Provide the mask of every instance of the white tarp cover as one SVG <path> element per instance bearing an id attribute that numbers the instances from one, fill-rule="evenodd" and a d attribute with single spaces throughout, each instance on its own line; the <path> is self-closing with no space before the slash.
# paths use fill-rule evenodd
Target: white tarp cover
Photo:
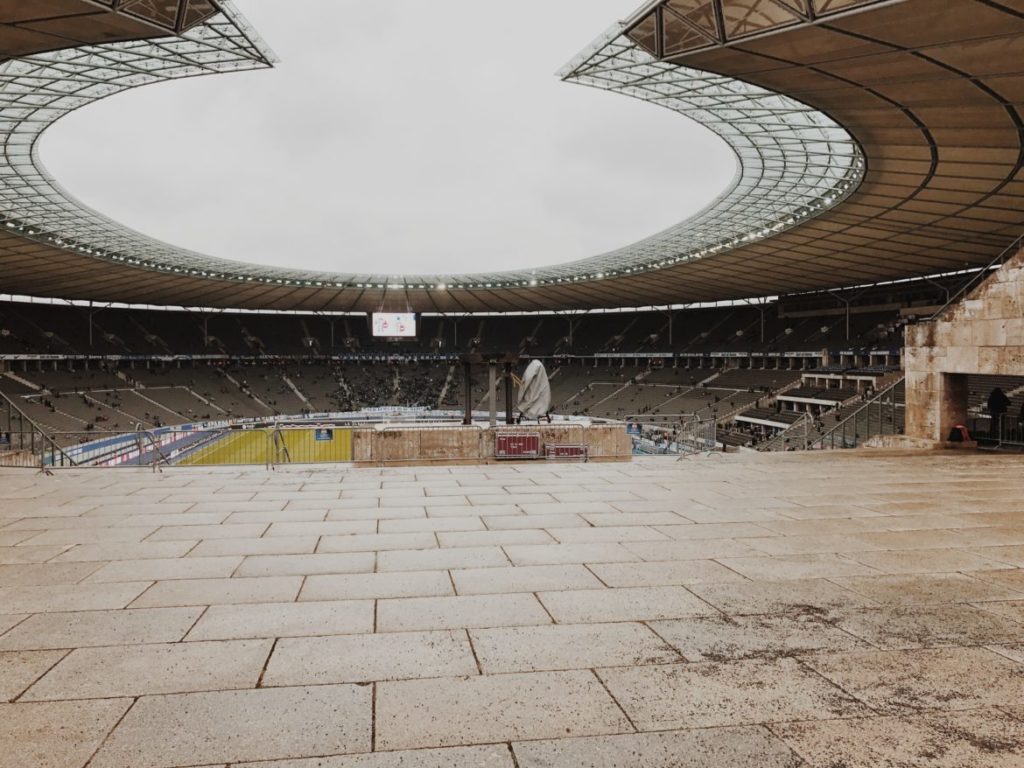
<path id="1" fill-rule="evenodd" d="M 547 415 L 551 407 L 551 392 L 548 377 L 544 365 L 538 360 L 534 360 L 528 365 L 519 389 L 517 409 L 526 419 L 539 419 Z"/>

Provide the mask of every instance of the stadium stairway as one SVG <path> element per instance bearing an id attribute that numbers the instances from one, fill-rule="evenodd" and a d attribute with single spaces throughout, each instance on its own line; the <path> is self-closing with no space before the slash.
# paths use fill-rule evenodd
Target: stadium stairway
<path id="1" fill-rule="evenodd" d="M 188 421 L 188 417 L 184 414 L 178 412 L 158 402 L 147 395 L 140 389 L 131 390 L 133 395 L 147 402 L 154 407 L 163 411 L 174 418 L 178 418 L 183 420 L 181 423 Z"/>
<path id="2" fill-rule="evenodd" d="M 273 414 L 273 409 L 250 391 L 243 387 L 241 383 L 229 373 L 225 371 L 224 376 L 228 382 L 229 382 L 238 389 L 241 394 L 250 399 L 256 403 L 270 414 Z"/>
<path id="3" fill-rule="evenodd" d="M 300 389 L 288 375 L 281 375 L 284 382 L 294 393 L 299 400 L 307 407 L 312 408 L 312 404 L 308 398 Z"/>
<path id="4" fill-rule="evenodd" d="M 24 378 L 11 371 L 8 371 L 1 374 L 5 377 L 34 392 L 42 391 L 43 387 Z"/>

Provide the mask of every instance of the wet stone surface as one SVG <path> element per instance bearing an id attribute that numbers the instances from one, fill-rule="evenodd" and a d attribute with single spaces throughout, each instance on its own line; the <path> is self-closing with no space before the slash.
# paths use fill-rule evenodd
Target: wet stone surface
<path id="1" fill-rule="evenodd" d="M 1016 457 L 848 454 L 733 456 L 683 462 L 642 459 L 629 464 L 554 464 L 376 469 L 328 468 L 72 472 L 47 477 L 0 469 L 0 768 L 811 768 L 1018 768 L 1024 761 L 1024 474 Z"/>

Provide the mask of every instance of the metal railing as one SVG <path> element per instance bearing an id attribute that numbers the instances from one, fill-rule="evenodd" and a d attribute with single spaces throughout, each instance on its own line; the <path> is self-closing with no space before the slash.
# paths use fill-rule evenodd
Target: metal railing
<path id="1" fill-rule="evenodd" d="M 901 377 L 838 424 L 818 437 L 814 438 L 809 447 L 818 450 L 829 449 L 856 448 L 868 439 L 881 435 L 898 435 L 903 433 L 905 413 L 905 406 L 897 401 L 897 391 L 904 383 L 905 379 Z"/>
<path id="2" fill-rule="evenodd" d="M 171 466 L 263 466 L 267 468 L 290 464 L 344 463 L 352 461 L 353 429 L 341 427 L 315 428 L 261 428 L 243 429 L 227 427 L 206 429 L 168 428 L 157 430 L 137 429 L 131 432 L 106 432 L 98 430 L 45 433 L 33 426 L 23 427 L 16 422 L 0 431 L 5 437 L 0 452 L 28 452 L 32 457 L 31 465 L 40 469 L 133 467 L 158 469 Z M 25 461 L 19 461 L 17 466 L 25 466 Z"/>
<path id="3" fill-rule="evenodd" d="M 0 393 L 0 449 L 5 452 L 26 454 L 38 459 L 37 466 L 42 467 L 48 465 L 75 466 L 75 462 L 66 454 L 62 446 L 49 434 L 37 424 L 8 397 Z"/>
<path id="4" fill-rule="evenodd" d="M 995 420 L 989 415 L 969 419 L 966 425 L 972 437 L 978 442 L 979 446 L 1000 449 L 1024 450 L 1024 420 L 1013 417 L 1009 414 L 1003 414 L 999 419 Z"/>
<path id="5" fill-rule="evenodd" d="M 165 467 L 264 466 L 268 469 L 289 465 L 368 463 L 380 465 L 415 462 L 424 464 L 490 457 L 486 446 L 479 442 L 487 432 L 484 423 L 473 423 L 471 430 L 443 416 L 435 420 L 392 424 L 387 421 L 347 423 L 313 422 L 308 424 L 268 423 L 225 423 L 188 425 L 147 429 L 139 423 L 133 431 L 108 431 L 95 427 L 70 432 L 43 432 L 12 406 L 5 421 L 0 423 L 0 465 L 33 466 L 40 469 L 134 467 L 159 471 Z M 514 432 L 536 430 L 536 425 L 501 425 L 500 430 Z M 557 434 L 558 444 L 581 442 L 564 432 Z M 553 426 L 583 427 L 584 422 L 565 421 Z M 628 451 L 621 456 L 601 453 L 600 458 L 627 458 Z"/>
<path id="6" fill-rule="evenodd" d="M 639 434 L 632 435 L 633 451 L 635 455 L 666 455 L 679 456 L 713 452 L 719 450 L 717 435 L 718 425 L 717 420 L 692 417 L 672 424 L 633 422 L 640 430 Z"/>
<path id="7" fill-rule="evenodd" d="M 773 452 L 787 449 L 795 438 L 801 447 L 806 448 L 809 443 L 810 434 L 812 429 L 813 417 L 811 413 L 804 413 L 794 422 L 769 439 L 757 446 L 758 452 Z"/>
<path id="8" fill-rule="evenodd" d="M 956 293 L 951 295 L 943 306 L 930 317 L 926 321 L 935 321 L 944 315 L 954 306 L 958 304 L 974 290 L 988 279 L 996 269 L 1000 267 L 1019 252 L 1024 245 L 1024 233 L 963 285 Z"/>
<path id="9" fill-rule="evenodd" d="M 717 419 L 706 419 L 695 418 L 684 421 L 680 426 L 676 442 L 681 455 L 693 455 L 703 453 L 710 453 L 718 450 L 717 431 L 718 423 Z"/>

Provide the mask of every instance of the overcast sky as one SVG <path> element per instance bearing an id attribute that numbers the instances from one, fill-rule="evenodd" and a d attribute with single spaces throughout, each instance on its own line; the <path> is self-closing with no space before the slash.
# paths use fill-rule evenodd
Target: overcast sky
<path id="1" fill-rule="evenodd" d="M 273 265 L 340 271 L 390 273 L 482 271 L 540 266 L 596 255 L 653 234 L 702 208 L 727 186 L 736 168 L 732 153 L 716 136 L 676 114 L 628 98 L 560 82 L 554 72 L 613 22 L 633 12 L 637 0 L 521 0 L 515 3 L 482 3 L 477 0 L 389 0 L 236 0 L 239 7 L 283 60 L 277 69 L 188 80 L 136 90 L 70 115 L 47 132 L 41 148 L 44 163 L 67 188 L 98 210 L 155 237 L 216 256 Z"/>

